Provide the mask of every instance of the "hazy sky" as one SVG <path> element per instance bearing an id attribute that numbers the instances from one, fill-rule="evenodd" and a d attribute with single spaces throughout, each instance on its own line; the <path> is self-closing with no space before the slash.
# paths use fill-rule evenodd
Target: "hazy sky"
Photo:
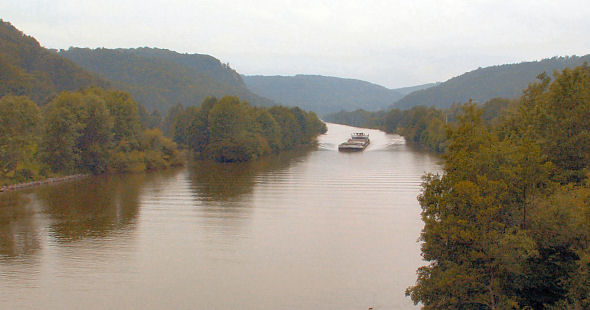
<path id="1" fill-rule="evenodd" d="M 314 1 L 166 0 L 103 0 L 99 1 L 67 0 L 36 1 L 30 0 L 1 0 L 0 17 L 41 42 L 47 48 L 90 47 L 160 47 L 182 52 L 209 54 L 230 65 L 242 74 L 282 75 L 305 74 L 318 74 L 361 79 L 394 88 L 444 80 L 479 67 L 568 55 L 584 55 L 590 53 L 590 0 L 480 1 L 378 1 L 364 0 Z"/>

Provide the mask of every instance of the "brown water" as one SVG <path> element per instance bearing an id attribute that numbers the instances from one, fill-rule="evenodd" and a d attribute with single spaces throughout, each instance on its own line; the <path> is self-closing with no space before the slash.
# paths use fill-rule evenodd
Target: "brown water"
<path id="1" fill-rule="evenodd" d="M 330 124 L 328 133 L 320 137 L 318 149 L 296 154 L 287 154 L 248 164 L 217 164 L 198 162 L 186 168 L 147 174 L 94 177 L 67 183 L 39 187 L 28 191 L 0 194 L 0 309 L 368 309 L 407 309 L 415 307 L 404 295 L 405 288 L 415 282 L 415 269 L 422 264 L 417 239 L 421 230 L 420 209 L 416 199 L 423 173 L 438 170 L 437 158 L 408 148 L 401 137 L 370 130 L 372 144 L 363 153 L 338 153 L 337 145 L 358 129 Z"/>

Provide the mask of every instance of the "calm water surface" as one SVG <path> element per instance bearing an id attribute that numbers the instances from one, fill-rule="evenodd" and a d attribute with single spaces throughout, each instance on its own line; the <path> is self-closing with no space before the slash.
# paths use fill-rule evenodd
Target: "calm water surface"
<path id="1" fill-rule="evenodd" d="M 27 191 L 0 194 L 0 309 L 368 309 L 409 309 L 415 307 L 404 295 L 405 288 L 415 282 L 415 269 L 422 264 L 417 238 L 423 225 L 417 200 L 422 174 L 439 170 L 437 157 L 410 149 L 401 137 L 370 130 L 372 144 L 363 153 L 338 153 L 337 145 L 358 129 L 329 123 L 327 134 L 320 137 L 318 149 L 274 157 L 253 163 L 228 165 L 198 162 L 184 168 L 149 174 L 93 177 L 73 182 L 40 187 Z"/>

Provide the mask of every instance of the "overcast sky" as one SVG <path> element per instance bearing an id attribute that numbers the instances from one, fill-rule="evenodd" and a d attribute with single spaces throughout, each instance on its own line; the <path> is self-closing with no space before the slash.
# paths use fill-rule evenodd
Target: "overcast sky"
<path id="1" fill-rule="evenodd" d="M 40 41 L 41 45 L 49 48 L 88 47 L 159 47 L 181 52 L 209 54 L 230 65 L 242 74 L 280 75 L 317 74 L 360 79 L 394 88 L 445 80 L 479 67 L 569 55 L 584 55 L 590 53 L 590 0 L 480 1 L 429 1 L 315 0 L 311 1 L 169 0 L 103 0 L 99 1 L 63 0 L 40 1 L 26 0 L 1 0 L 0 17 Z"/>

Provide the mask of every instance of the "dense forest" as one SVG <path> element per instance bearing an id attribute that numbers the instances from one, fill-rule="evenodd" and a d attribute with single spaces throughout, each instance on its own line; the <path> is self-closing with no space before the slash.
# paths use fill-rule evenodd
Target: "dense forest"
<path id="1" fill-rule="evenodd" d="M 193 54 L 183 54 L 163 49 L 148 48 L 126 49 L 103 49 L 71 48 L 67 50 L 60 50 L 59 54 L 88 70 L 99 74 L 109 79 L 116 88 L 129 92 L 133 97 L 149 111 L 158 110 L 161 114 L 179 103 L 185 106 L 198 105 L 206 98 L 210 96 L 221 97 L 227 95 L 237 96 L 258 106 L 269 106 L 275 104 L 271 100 L 264 98 L 253 93 L 246 87 L 240 75 L 226 64 L 222 64 L 219 60 L 207 55 Z"/>
<path id="2" fill-rule="evenodd" d="M 478 103 L 483 103 L 495 97 L 511 98 L 518 97 L 528 84 L 535 81 L 535 77 L 542 72 L 552 72 L 556 70 L 560 71 L 567 67 L 572 68 L 590 61 L 590 54 L 580 57 L 576 56 L 566 57 L 556 57 L 539 61 L 510 64 L 480 68 L 453 78 L 429 88 L 413 92 L 394 103 L 391 107 L 406 109 L 418 105 L 433 106 L 439 108 L 448 108 L 451 104 L 465 102 L 471 99 Z"/>
<path id="3" fill-rule="evenodd" d="M 126 93 L 119 91 L 110 91 L 97 88 L 91 88 L 83 91 L 73 92 L 62 92 L 41 108 L 27 97 L 6 95 L 0 99 L 0 164 L 0 184 L 4 185 L 78 173 L 94 173 L 140 171 L 158 169 L 180 164 L 176 143 L 165 137 L 159 129 L 145 129 L 140 122 L 137 103 Z"/>
<path id="4" fill-rule="evenodd" d="M 382 86 L 359 80 L 315 75 L 297 75 L 295 76 L 243 76 L 244 80 L 249 89 L 256 93 L 288 106 L 299 106 L 307 110 L 313 111 L 322 115 L 339 111 L 343 109 L 348 110 L 360 109 L 375 110 L 386 108 L 403 96 L 400 92 Z"/>
<path id="5" fill-rule="evenodd" d="M 326 132 L 326 125 L 312 112 L 306 112 L 297 107 L 291 108 L 276 106 L 269 108 L 252 106 L 248 103 L 232 96 L 227 96 L 218 100 L 214 97 L 209 97 L 199 106 L 184 107 L 179 105 L 171 109 L 167 114 L 164 121 L 165 130 L 174 137 L 174 141 L 190 150 L 199 158 L 206 158 L 221 162 L 231 162 L 252 160 L 270 153 L 291 149 L 312 143 L 317 135 Z"/>
<path id="6" fill-rule="evenodd" d="M 590 309 L 590 67 L 584 66 L 556 73 L 553 82 L 547 75 L 539 75 L 539 81 L 529 86 L 515 103 L 507 108 L 495 122 L 485 123 L 483 109 L 473 104 L 464 105 L 455 122 L 446 127 L 446 150 L 444 154 L 444 173 L 430 174 L 425 177 L 420 202 L 425 226 L 421 235 L 423 256 L 429 265 L 419 268 L 417 284 L 409 288 L 406 293 L 417 303 L 422 303 L 424 309 Z"/>
<path id="7" fill-rule="evenodd" d="M 110 83 L 86 71 L 70 61 L 43 47 L 32 37 L 26 35 L 7 22 L 0 20 L 0 97 L 7 95 L 26 96 L 38 104 L 44 104 L 62 91 L 74 91 L 92 86 L 103 87 L 109 87 Z"/>

